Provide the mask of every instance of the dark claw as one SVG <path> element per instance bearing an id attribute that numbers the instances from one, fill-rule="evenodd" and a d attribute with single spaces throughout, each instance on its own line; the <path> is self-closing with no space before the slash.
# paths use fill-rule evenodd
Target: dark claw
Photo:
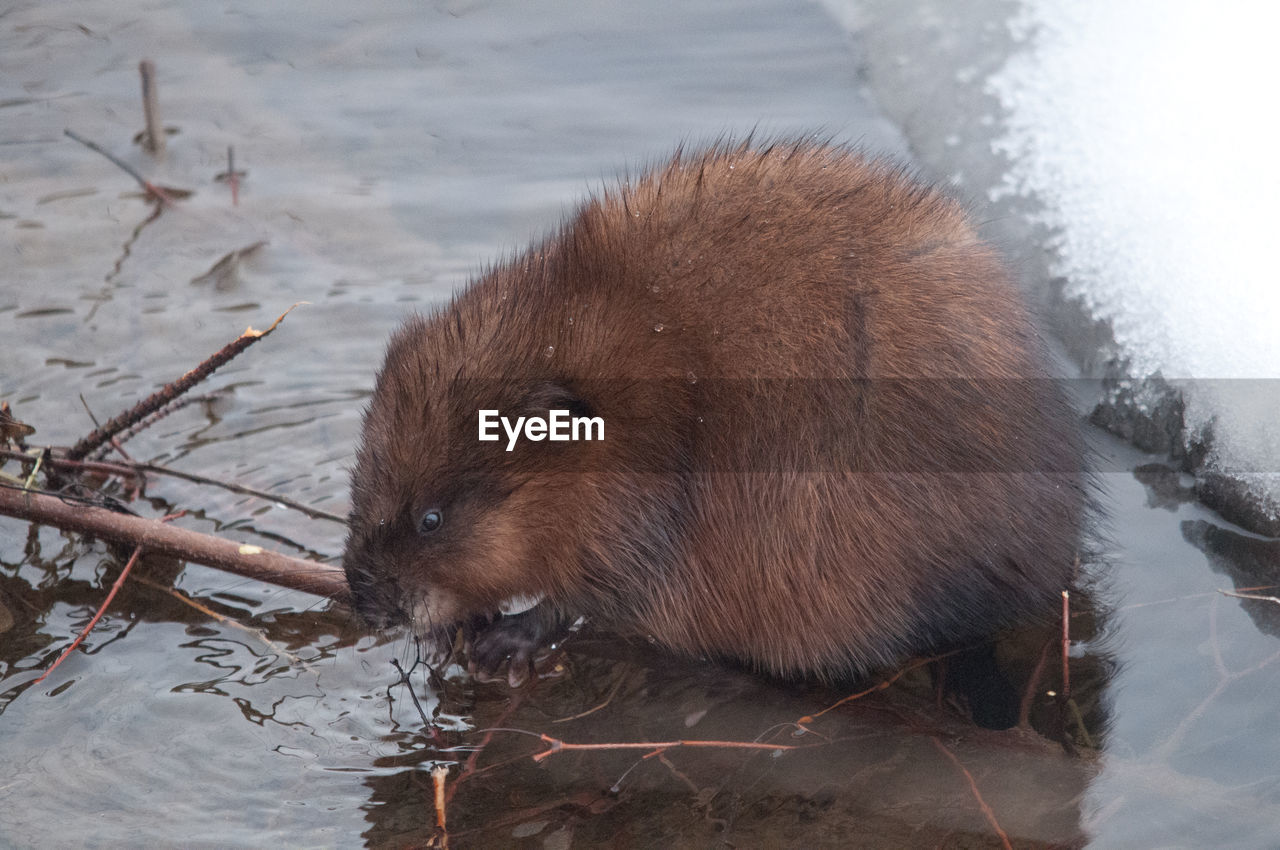
<path id="1" fill-rule="evenodd" d="M 492 681 L 501 679 L 500 672 L 503 665 L 507 664 L 506 680 L 511 687 L 518 687 L 531 678 L 534 671 L 533 660 L 539 650 L 551 643 L 563 633 L 567 624 L 555 610 L 546 605 L 539 605 L 521 614 L 500 616 L 491 624 L 480 627 L 472 637 L 469 669 L 478 681 Z"/>

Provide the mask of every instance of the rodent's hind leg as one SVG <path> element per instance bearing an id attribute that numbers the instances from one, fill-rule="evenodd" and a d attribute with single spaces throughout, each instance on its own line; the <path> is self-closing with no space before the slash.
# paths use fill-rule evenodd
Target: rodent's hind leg
<path id="1" fill-rule="evenodd" d="M 559 611 L 547 603 L 541 603 L 522 613 L 499 616 L 490 623 L 482 626 L 471 635 L 469 670 L 481 679 L 496 679 L 503 664 L 507 663 L 507 681 L 513 687 L 520 687 L 533 673 L 533 660 L 537 652 L 550 644 L 567 632 L 569 623 Z"/>

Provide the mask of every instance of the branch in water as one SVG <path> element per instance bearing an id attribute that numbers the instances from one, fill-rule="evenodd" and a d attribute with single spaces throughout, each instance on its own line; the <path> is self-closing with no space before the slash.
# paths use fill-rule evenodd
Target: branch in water
<path id="1" fill-rule="evenodd" d="M 167 476 L 199 484 L 217 487 L 224 490 L 261 499 L 273 503 L 282 505 L 316 519 L 322 519 L 345 525 L 348 520 L 343 516 L 304 504 L 285 496 L 170 468 L 162 465 L 132 461 L 73 461 L 52 453 L 37 455 L 9 449 L 0 448 L 0 459 L 11 459 L 30 467 L 40 462 L 58 471 L 91 472 L 128 478 L 140 478 L 142 473 L 150 473 Z"/>
<path id="2" fill-rule="evenodd" d="M 93 141 L 89 140 L 69 129 L 64 129 L 64 135 L 100 154 L 135 179 L 149 196 L 159 200 L 163 205 L 172 206 L 175 201 L 190 195 L 190 193 L 170 188 L 163 188 L 150 182 L 131 166 Z"/>
<path id="3" fill-rule="evenodd" d="M 198 366 L 136 404 L 129 410 L 112 419 L 102 428 L 93 431 L 74 445 L 64 456 L 70 460 L 82 460 L 117 434 L 152 414 L 192 388 L 255 342 L 271 333 L 298 304 L 295 304 L 263 332 L 250 327 L 235 340 L 225 346 Z"/>
<path id="4" fill-rule="evenodd" d="M 40 494 L 9 486 L 0 486 L 0 513 L 28 521 L 83 533 L 131 546 L 142 546 L 148 551 L 210 566 L 250 578 L 347 602 L 349 590 L 342 570 L 331 565 L 305 560 L 166 524 L 158 521 L 87 505 L 70 503 L 54 496 Z"/>

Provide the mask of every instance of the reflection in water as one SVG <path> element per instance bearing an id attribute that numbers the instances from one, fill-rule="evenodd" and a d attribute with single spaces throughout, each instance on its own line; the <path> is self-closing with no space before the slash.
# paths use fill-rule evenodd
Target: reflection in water
<path id="1" fill-rule="evenodd" d="M 580 633 L 568 652 L 532 690 L 513 693 L 504 687 L 449 679 L 441 687 L 441 711 L 461 702 L 477 727 L 498 727 L 507 731 L 450 735 L 444 748 L 416 753 L 394 773 L 365 778 L 372 794 L 365 840 L 373 846 L 424 842 L 432 835 L 432 820 L 420 811 L 429 795 L 428 767 L 443 760 L 462 762 L 450 771 L 450 835 L 466 845 L 495 847 L 519 838 L 570 836 L 582 846 L 607 845 L 705 847 L 723 842 L 753 846 L 935 846 L 993 835 L 974 793 L 997 814 L 998 827 L 1018 841 L 1035 846 L 1081 843 L 1079 802 L 1093 771 L 1092 758 L 1067 756 L 1063 747 L 1026 728 L 997 732 L 980 729 L 937 700 L 934 677 L 921 666 L 893 686 L 824 714 L 822 710 L 849 692 L 815 684 L 772 681 L 724 667 L 671 658 L 603 636 Z M 548 748 L 540 733 L 571 743 L 686 739 L 777 743 L 795 751 L 674 748 L 662 752 L 613 750 L 559 753 L 537 763 L 531 757 Z M 480 751 L 449 752 L 447 743 L 485 744 Z"/>
<path id="2" fill-rule="evenodd" d="M 1241 600 L 1240 608 L 1247 613 L 1260 631 L 1280 638 L 1280 603 L 1274 600 L 1280 596 L 1280 540 L 1259 538 L 1230 530 L 1203 520 L 1184 521 L 1180 526 L 1186 541 L 1206 554 L 1211 569 L 1230 578 L 1237 592 L 1262 598 Z"/>
<path id="3" fill-rule="evenodd" d="M 293 798 L 306 808 L 321 800 L 347 802 L 305 828 L 289 820 L 295 843 L 315 840 L 359 809 L 367 821 L 362 836 L 373 847 L 427 841 L 432 831 L 429 767 L 450 763 L 450 832 L 461 846 L 506 846 L 515 838 L 563 834 L 591 846 L 624 837 L 638 845 L 708 846 L 725 839 L 757 846 L 852 841 L 863 847 L 933 844 L 992 834 L 974 793 L 997 814 L 1000 828 L 1020 841 L 1056 845 L 1080 841 L 1079 800 L 1094 770 L 1084 742 L 1100 733 L 1093 660 L 1072 658 L 1073 690 L 1089 728 L 1056 710 L 1058 625 L 1012 635 L 995 653 L 1036 729 L 983 730 L 940 681 L 957 671 L 921 664 L 886 689 L 826 712 L 821 711 L 867 683 L 821 684 L 775 681 L 707 662 L 676 659 L 590 631 L 574 635 L 565 654 L 550 659 L 537 686 L 514 692 L 502 684 L 475 684 L 456 667 L 429 682 L 421 667 L 411 676 L 423 710 L 440 728 L 428 731 L 405 687 L 393 685 L 392 658 L 405 662 L 413 647 L 401 637 L 363 639 L 343 612 L 307 611 L 272 600 L 282 595 L 247 582 L 228 594 L 224 575 L 146 558 L 85 650 L 39 689 L 26 687 L 87 618 L 119 568 L 94 549 L 72 560 L 57 533 L 44 531 L 31 555 L 0 572 L 0 596 L 9 610 L 49 612 L 14 624 L 0 654 L 7 676 L 0 747 L 18 760 L 50 746 L 49 730 L 74 713 L 132 693 L 111 734 L 167 741 L 158 762 L 154 743 L 127 755 L 114 744 L 104 753 L 115 781 L 143 788 L 172 781 L 166 766 L 209 757 L 201 782 L 244 762 L 226 747 L 274 751 L 306 785 L 291 790 L 270 776 L 237 775 L 232 786 L 211 785 L 202 801 L 277 812 Z M 791 752 L 673 749 L 656 756 L 629 751 L 565 752 L 538 764 L 530 756 L 546 748 L 540 733 L 573 743 L 691 739 L 774 743 L 799 748 Z M 190 588 L 193 570 L 216 580 L 221 593 L 202 593 L 199 610 L 165 589 L 177 577 Z M 102 780 L 105 762 L 63 763 L 63 767 Z M 63 710 L 47 719 L 37 710 L 54 694 Z M 97 728 L 87 717 L 73 722 L 81 731 Z M 177 698 L 183 707 L 177 714 L 163 706 Z M 1074 620 L 1087 624 L 1093 615 L 1081 609 Z M 1073 757 L 1056 738 L 1083 752 Z M 1089 635 L 1073 621 L 1077 641 Z M 47 546 L 57 559 L 38 557 Z M 139 670 L 118 666 L 127 657 Z"/>

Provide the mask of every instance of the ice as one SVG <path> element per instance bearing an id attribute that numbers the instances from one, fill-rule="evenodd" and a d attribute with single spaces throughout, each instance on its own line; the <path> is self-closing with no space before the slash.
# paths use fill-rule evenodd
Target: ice
<path id="1" fill-rule="evenodd" d="M 1027 42 L 987 83 L 1006 111 L 1005 131 L 995 144 L 1013 161 L 1003 188 L 1044 201 L 1044 222 L 1056 235 L 1057 271 L 1097 317 L 1108 319 L 1137 376 L 1159 372 L 1183 386 L 1192 431 L 1212 423 L 1220 467 L 1253 472 L 1280 472 L 1280 399 L 1273 381 L 1280 378 L 1280 277 L 1273 257 L 1280 189 L 1275 88 L 1280 72 L 1274 41 L 1280 10 L 1267 4 L 1230 2 L 1208 9 L 1193 0 L 1132 0 L 1122 3 L 1028 1 L 1012 22 L 1012 33 Z"/>

